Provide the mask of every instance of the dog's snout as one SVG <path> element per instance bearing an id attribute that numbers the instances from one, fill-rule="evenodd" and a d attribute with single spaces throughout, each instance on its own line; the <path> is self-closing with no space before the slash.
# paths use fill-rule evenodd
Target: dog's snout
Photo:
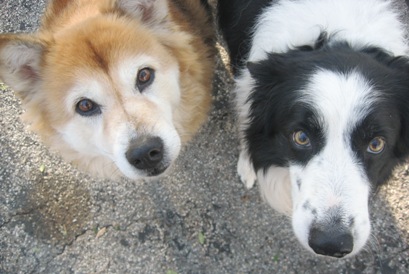
<path id="1" fill-rule="evenodd" d="M 157 169 L 161 163 L 163 159 L 164 155 L 164 148 L 163 141 L 158 137 L 142 136 L 132 141 L 126 153 L 126 157 L 129 163 L 136 168 L 142 170 L 148 170 Z"/>
<path id="2" fill-rule="evenodd" d="M 310 229 L 309 240 L 309 246 L 313 249 L 315 253 L 322 255 L 334 257 L 341 258 L 347 255 L 352 252 L 353 248 L 353 238 L 351 234 L 347 228 L 339 227 L 331 227 L 328 229 L 322 229 L 314 227 Z"/>

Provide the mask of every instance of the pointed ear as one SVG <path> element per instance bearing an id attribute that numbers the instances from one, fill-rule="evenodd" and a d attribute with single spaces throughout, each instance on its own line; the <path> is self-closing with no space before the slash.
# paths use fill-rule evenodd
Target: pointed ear
<path id="1" fill-rule="evenodd" d="M 40 79 L 41 73 L 41 62 L 44 51 L 44 44 L 31 36 L 21 35 L 9 35 L 0 35 L 0 79 L 13 89 L 23 100 L 28 96 Z"/>
<path id="2" fill-rule="evenodd" d="M 296 61 L 292 61 L 291 56 L 287 53 L 268 53 L 266 59 L 254 62 L 248 62 L 246 65 L 252 77 L 253 78 L 262 83 L 267 83 L 270 85 L 278 84 L 289 79 L 289 76 L 293 74 L 296 70 L 298 65 L 297 60 L 301 60 L 300 57 L 292 57 Z"/>
<path id="3" fill-rule="evenodd" d="M 163 24 L 166 20 L 168 13 L 168 4 L 166 0 L 117 0 L 116 5 L 121 11 L 133 17 L 137 17 L 143 22 L 149 25 L 154 25 L 152 26 Z"/>

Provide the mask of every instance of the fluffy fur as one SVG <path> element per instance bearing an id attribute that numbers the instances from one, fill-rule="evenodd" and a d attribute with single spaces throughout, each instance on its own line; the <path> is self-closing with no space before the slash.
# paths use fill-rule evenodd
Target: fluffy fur
<path id="1" fill-rule="evenodd" d="M 406 56 L 408 52 L 403 25 L 391 1 L 374 0 L 360 1 L 351 0 L 249 1 L 223 1 L 219 2 L 219 23 L 227 42 L 236 78 L 236 91 L 241 143 L 241 151 L 238 163 L 238 173 L 247 187 L 252 187 L 257 179 L 263 197 L 274 209 L 291 216 L 294 233 L 305 248 L 317 254 L 338 257 L 351 256 L 360 251 L 370 235 L 370 222 L 368 210 L 368 202 L 373 191 L 388 180 L 395 166 L 404 160 L 409 153 L 409 63 Z"/>
<path id="2" fill-rule="evenodd" d="M 25 119 L 34 131 L 39 134 L 47 145 L 56 150 L 67 160 L 82 169 L 96 175 L 111 178 L 122 176 L 134 179 L 160 175 L 169 167 L 178 155 L 182 145 L 189 140 L 205 120 L 210 106 L 214 58 L 214 33 L 209 8 L 204 0 L 56 0 L 50 2 L 43 18 L 41 27 L 36 34 L 0 34 L 0 78 L 15 91 L 22 100 L 25 111 Z"/>

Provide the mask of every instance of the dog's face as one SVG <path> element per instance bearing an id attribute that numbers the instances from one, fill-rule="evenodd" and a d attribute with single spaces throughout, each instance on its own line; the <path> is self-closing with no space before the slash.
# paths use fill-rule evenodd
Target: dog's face
<path id="1" fill-rule="evenodd" d="M 52 47 L 46 62 L 50 66 L 44 76 L 44 90 L 50 93 L 44 98 L 47 102 L 44 106 L 59 106 L 60 111 L 55 114 L 56 109 L 51 109 L 47 112 L 55 117 L 46 116 L 50 119 L 54 119 L 53 124 L 58 135 L 57 139 L 64 140 L 72 150 L 78 152 L 78 157 L 95 158 L 105 158 L 116 165 L 120 172 L 133 179 L 146 176 L 160 175 L 178 155 L 181 141 L 173 123 L 172 117 L 174 108 L 178 105 L 180 96 L 178 64 L 159 43 L 143 28 L 134 31 L 115 28 L 110 25 L 97 31 L 91 27 L 89 33 L 84 33 L 84 40 L 75 33 L 62 38 L 63 42 Z M 96 32 L 97 36 L 92 38 L 92 32 Z M 85 32 L 84 27 L 80 32 Z M 66 75 L 65 71 L 71 71 Z"/>
<path id="2" fill-rule="evenodd" d="M 374 49 L 368 52 L 355 53 L 346 46 L 334 52 L 330 49 L 319 51 L 294 51 L 284 54 L 271 54 L 268 59 L 255 64 L 248 65 L 255 87 L 249 98 L 250 110 L 248 127 L 245 132 L 245 140 L 256 171 L 260 171 L 269 176 L 274 176 L 274 170 L 284 167 L 288 169 L 291 182 L 293 228 L 297 237 L 306 248 L 318 254 L 339 257 L 356 254 L 365 244 L 370 234 L 370 222 L 368 210 L 368 202 L 372 191 L 387 180 L 393 169 L 408 153 L 408 111 L 405 105 L 409 103 L 408 65 L 406 60 L 387 58 L 387 55 Z"/>
<path id="3" fill-rule="evenodd" d="M 169 52 L 166 46 L 149 27 L 154 23 L 138 21 L 130 16 L 105 15 L 86 20 L 78 26 L 61 31 L 49 37 L 45 36 L 38 39 L 16 36 L 5 36 L 0 39 L 0 75 L 4 76 L 4 80 L 20 95 L 27 110 L 26 118 L 34 124 L 35 129 L 51 147 L 58 150 L 67 159 L 74 162 L 82 168 L 92 173 L 106 177 L 114 177 L 122 175 L 134 179 L 158 175 L 165 171 L 176 158 L 180 150 L 181 140 L 173 120 L 173 114 L 180 101 L 179 70 L 177 61 Z M 135 2 L 123 0 L 123 5 Z M 151 10 L 149 19 L 154 20 Z"/>

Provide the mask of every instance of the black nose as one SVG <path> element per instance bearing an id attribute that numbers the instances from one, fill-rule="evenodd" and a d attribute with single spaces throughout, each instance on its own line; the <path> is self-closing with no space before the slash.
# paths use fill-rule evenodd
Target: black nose
<path id="1" fill-rule="evenodd" d="M 164 148 L 162 140 L 158 137 L 145 136 L 141 136 L 131 142 L 126 155 L 128 162 L 136 168 L 142 170 L 154 170 L 159 168 L 163 159 L 164 153 Z"/>
<path id="2" fill-rule="evenodd" d="M 317 254 L 341 258 L 352 252 L 353 248 L 353 238 L 349 231 L 345 228 L 339 227 L 331 227 L 328 229 L 322 230 L 318 228 L 314 227 L 310 230 L 309 239 L 309 245 Z"/>

